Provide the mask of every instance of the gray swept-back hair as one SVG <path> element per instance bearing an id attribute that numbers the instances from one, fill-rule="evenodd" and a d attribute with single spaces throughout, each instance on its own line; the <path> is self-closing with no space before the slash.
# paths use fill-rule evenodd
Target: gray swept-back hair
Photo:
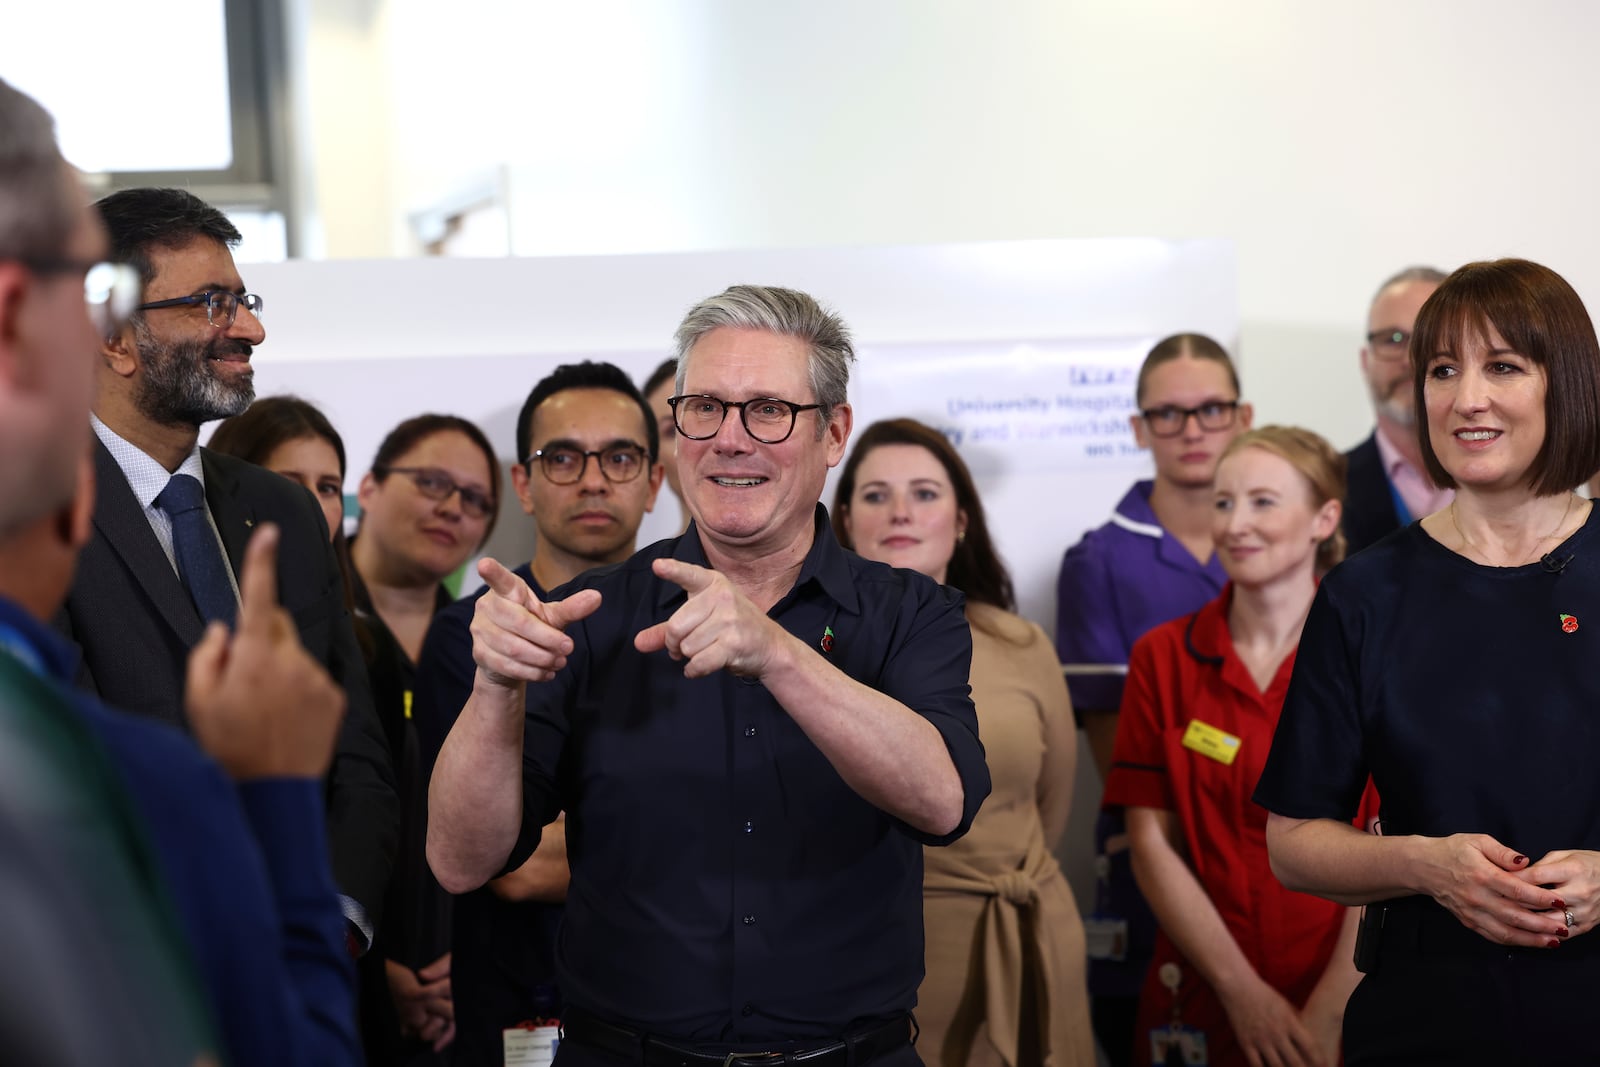
<path id="1" fill-rule="evenodd" d="M 61 255 L 70 238 L 77 219 L 75 197 L 81 195 L 74 183 L 63 179 L 64 160 L 56 143 L 53 118 L 33 99 L 0 78 L 0 259 L 47 259 Z"/>
<path id="2" fill-rule="evenodd" d="M 724 327 L 758 330 L 795 338 L 807 346 L 809 378 L 815 402 L 821 406 L 817 435 L 820 439 L 834 408 L 847 402 L 850 366 L 856 359 L 848 328 L 840 317 L 803 292 L 779 287 L 735 284 L 720 294 L 707 298 L 689 310 L 675 334 L 677 359 L 676 392 L 683 393 L 688 356 L 695 343 L 713 330 Z"/>

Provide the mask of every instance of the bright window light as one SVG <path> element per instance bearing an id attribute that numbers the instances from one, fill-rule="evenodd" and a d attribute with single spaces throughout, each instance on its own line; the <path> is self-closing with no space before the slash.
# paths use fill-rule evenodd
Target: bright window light
<path id="1" fill-rule="evenodd" d="M 0 39 L 0 69 L 8 82 L 33 96 L 54 116 L 64 156 L 81 170 L 93 172 L 184 171 L 226 170 L 234 161 L 223 0 L 152 0 L 134 5 L 121 0 L 55 0 L 51 4 L 9 5 Z"/>

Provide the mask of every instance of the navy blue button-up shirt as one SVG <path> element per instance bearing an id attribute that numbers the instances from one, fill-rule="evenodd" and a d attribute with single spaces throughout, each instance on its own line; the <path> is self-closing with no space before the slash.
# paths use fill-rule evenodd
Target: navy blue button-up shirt
<path id="1" fill-rule="evenodd" d="M 966 793 L 960 825 L 942 839 L 921 833 L 858 796 L 761 683 L 722 672 L 694 680 L 664 651 L 644 655 L 633 648 L 636 633 L 671 616 L 688 594 L 653 574 L 650 563 L 661 555 L 707 567 L 696 529 L 641 551 L 624 563 L 587 573 L 552 594 L 557 600 L 585 587 L 601 591 L 602 607 L 568 629 L 576 650 L 552 682 L 529 685 L 524 762 L 524 825 L 506 870 L 520 867 L 537 844 L 539 828 L 565 808 L 572 879 L 558 951 L 563 996 L 592 1013 L 661 1034 L 705 1042 L 782 1040 L 837 1035 L 856 1024 L 910 1011 L 923 974 L 922 845 L 950 843 L 966 831 L 990 784 L 968 685 L 972 644 L 960 594 L 921 575 L 864 560 L 838 545 L 819 504 L 815 540 L 794 587 L 769 615 L 843 673 L 902 702 L 940 730 Z"/>

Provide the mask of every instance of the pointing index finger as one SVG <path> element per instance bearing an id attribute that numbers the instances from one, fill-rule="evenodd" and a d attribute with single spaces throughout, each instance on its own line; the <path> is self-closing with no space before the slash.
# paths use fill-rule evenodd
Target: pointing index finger
<path id="1" fill-rule="evenodd" d="M 276 563 L 279 533 L 275 525 L 266 523 L 258 527 L 248 543 L 239 579 L 239 587 L 241 602 L 239 625 L 241 630 L 253 630 L 269 624 L 278 606 Z"/>
<path id="2" fill-rule="evenodd" d="M 715 572 L 707 568 L 669 558 L 661 558 L 654 561 L 653 566 L 654 573 L 659 577 L 678 585 L 691 594 L 698 592 L 708 587 L 714 579 Z"/>
<path id="3" fill-rule="evenodd" d="M 540 602 L 527 583 L 498 561 L 488 556 L 478 562 L 478 572 L 492 592 L 503 598 L 511 600 L 530 609 Z"/>

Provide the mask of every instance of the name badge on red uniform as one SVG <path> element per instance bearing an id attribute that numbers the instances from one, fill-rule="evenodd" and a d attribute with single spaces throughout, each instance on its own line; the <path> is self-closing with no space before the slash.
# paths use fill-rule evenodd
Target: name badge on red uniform
<path id="1" fill-rule="evenodd" d="M 1237 757 L 1242 739 L 1196 719 L 1189 723 L 1182 740 L 1182 746 L 1226 765 L 1231 765 Z"/>

